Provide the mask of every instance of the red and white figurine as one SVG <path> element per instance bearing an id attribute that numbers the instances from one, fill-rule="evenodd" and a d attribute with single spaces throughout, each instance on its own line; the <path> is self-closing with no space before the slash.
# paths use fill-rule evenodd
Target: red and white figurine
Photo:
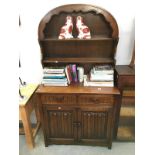
<path id="1" fill-rule="evenodd" d="M 73 20 L 71 16 L 67 16 L 66 18 L 66 22 L 64 26 L 61 27 L 60 33 L 58 38 L 61 39 L 68 39 L 73 38 L 72 32 L 73 28 Z"/>
<path id="2" fill-rule="evenodd" d="M 83 22 L 83 18 L 80 16 L 79 15 L 76 19 L 76 27 L 78 31 L 79 35 L 78 33 L 78 38 L 81 39 L 90 39 L 91 38 L 90 29 L 89 30 L 88 26 L 86 26 Z"/>

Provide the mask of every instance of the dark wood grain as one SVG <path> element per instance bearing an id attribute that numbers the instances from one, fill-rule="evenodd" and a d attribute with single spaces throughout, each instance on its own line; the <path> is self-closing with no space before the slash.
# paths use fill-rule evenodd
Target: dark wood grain
<path id="1" fill-rule="evenodd" d="M 65 87 L 58 87 L 46 86 L 40 85 L 36 92 L 38 93 L 49 94 L 47 93 L 52 94 L 50 93 L 55 94 L 61 94 L 59 93 L 64 94 L 102 94 L 109 95 L 107 94 L 112 95 L 119 95 L 120 93 L 117 87 L 86 87 L 78 85 L 72 85 Z"/>
<path id="2" fill-rule="evenodd" d="M 118 125 L 120 107 L 120 103 L 118 99 L 120 95 L 120 90 L 116 87 L 84 87 L 83 84 L 73 84 L 66 87 L 56 87 L 40 85 L 36 92 L 39 97 L 39 105 L 42 119 L 42 123 L 45 142 L 45 146 L 52 144 L 71 144 L 94 145 L 108 146 L 111 149 L 113 133 L 116 134 Z M 117 23 L 113 16 L 106 10 L 96 6 L 84 4 L 74 4 L 70 5 L 66 5 L 58 7 L 50 11 L 44 16 L 40 22 L 38 30 L 38 39 L 42 56 L 42 67 L 63 66 L 74 63 L 78 66 L 83 66 L 85 75 L 89 73 L 91 68 L 95 65 L 99 65 L 108 64 L 115 65 L 115 60 L 114 58 L 117 46 L 119 33 Z M 76 18 L 78 15 L 82 16 L 86 25 L 90 28 L 92 38 L 84 40 L 78 39 L 77 38 L 78 33 L 76 29 L 75 22 Z M 64 26 L 66 15 L 71 15 L 73 18 L 73 39 L 58 40 L 58 36 L 60 31 L 61 26 Z"/>
<path id="3" fill-rule="evenodd" d="M 99 58 L 106 58 L 102 59 L 102 63 L 115 63 L 114 57 L 118 41 L 118 28 L 117 23 L 113 16 L 107 11 L 103 9 L 96 6 L 91 5 L 79 4 L 74 4 L 72 5 L 67 5 L 58 7 L 46 14 L 40 22 L 38 30 L 38 38 L 41 49 L 42 55 L 42 63 L 43 67 L 51 65 L 56 62 L 55 58 L 68 58 L 68 63 L 72 63 L 73 59 L 71 58 L 85 58 L 85 63 L 92 63 L 89 58 L 93 58 L 93 64 L 94 62 L 98 63 Z M 77 15 L 83 16 L 85 22 L 89 27 L 91 31 L 92 39 L 77 39 L 78 32 L 76 30 L 75 22 Z M 73 18 L 73 33 L 74 39 L 60 40 L 58 38 L 59 33 L 62 26 L 65 22 L 66 15 L 71 15 Z M 112 62 L 108 62 L 108 60 L 112 60 Z M 65 61 L 61 60 L 60 63 Z M 53 63 L 52 58 L 54 61 Z M 74 62 L 77 63 L 77 61 Z"/>
<path id="4" fill-rule="evenodd" d="M 76 16 L 81 15 L 83 16 L 87 25 L 90 25 L 92 32 L 95 30 L 97 31 L 92 34 L 97 34 L 102 35 L 104 34 L 108 36 L 109 35 L 115 38 L 119 37 L 118 36 L 118 27 L 117 23 L 114 18 L 109 12 L 104 9 L 97 6 L 90 5 L 84 4 L 73 4 L 69 5 L 66 5 L 58 7 L 48 12 L 41 21 L 39 27 L 39 32 L 38 30 L 39 38 L 41 38 L 42 39 L 53 34 L 54 36 L 58 36 L 59 31 L 61 27 L 64 23 L 65 21 L 65 17 L 68 15 L 72 15 L 74 21 L 76 18 Z M 52 26 L 54 26 L 55 30 L 52 29 Z M 74 33 L 76 33 L 75 30 Z M 48 32 L 50 31 L 51 33 Z"/>

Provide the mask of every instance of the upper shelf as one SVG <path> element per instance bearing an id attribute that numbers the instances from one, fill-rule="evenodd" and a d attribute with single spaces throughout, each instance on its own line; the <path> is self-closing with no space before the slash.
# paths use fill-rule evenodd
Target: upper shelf
<path id="1" fill-rule="evenodd" d="M 114 63 L 114 59 L 110 58 L 90 58 L 86 57 L 88 58 L 82 57 L 80 58 L 45 58 L 43 61 L 43 63 Z"/>
<path id="2" fill-rule="evenodd" d="M 106 37 L 108 36 L 100 35 L 95 35 L 94 37 L 93 35 L 91 39 L 80 39 L 76 38 L 68 39 L 59 39 L 55 37 L 53 38 L 45 38 L 40 40 L 41 42 L 44 41 L 57 41 L 55 42 L 59 41 L 62 42 L 66 41 L 64 42 L 71 41 L 79 41 L 77 42 L 83 41 L 81 42 L 86 41 L 106 41 L 115 40 L 117 39 Z"/>

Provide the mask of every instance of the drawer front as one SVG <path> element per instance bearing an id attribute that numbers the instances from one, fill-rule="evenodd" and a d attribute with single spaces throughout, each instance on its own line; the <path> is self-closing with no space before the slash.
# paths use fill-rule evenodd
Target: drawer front
<path id="1" fill-rule="evenodd" d="M 68 95 L 54 95 L 48 94 L 50 95 L 47 94 L 45 95 L 43 95 L 41 96 L 42 104 L 54 104 L 52 105 L 59 104 L 76 104 L 76 96 Z"/>
<path id="2" fill-rule="evenodd" d="M 125 87 L 134 87 L 135 85 L 135 76 L 119 76 L 118 81 L 118 86 L 120 86 L 124 88 Z"/>
<path id="3" fill-rule="evenodd" d="M 89 105 L 87 104 L 92 105 L 100 104 L 109 105 L 113 105 L 114 101 L 114 97 L 111 95 L 82 95 L 80 96 L 79 97 L 78 104 L 83 105 Z"/>

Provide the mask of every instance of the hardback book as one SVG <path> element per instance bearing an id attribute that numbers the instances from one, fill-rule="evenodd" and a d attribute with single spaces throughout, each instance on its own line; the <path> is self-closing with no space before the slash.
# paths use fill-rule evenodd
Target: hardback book
<path id="1" fill-rule="evenodd" d="M 91 81 L 88 75 L 85 75 L 84 78 L 84 86 L 93 86 L 106 87 L 114 87 L 114 81 Z"/>
<path id="2" fill-rule="evenodd" d="M 65 69 L 66 76 L 67 76 L 68 83 L 69 85 L 72 81 L 71 69 L 70 65 L 67 65 Z"/>
<path id="3" fill-rule="evenodd" d="M 42 79 L 64 79 L 65 78 L 65 74 L 64 76 L 60 76 L 54 75 L 55 76 L 51 75 L 47 75 L 42 77 L 44 78 Z"/>
<path id="4" fill-rule="evenodd" d="M 73 82 L 77 83 L 78 82 L 77 69 L 76 64 L 73 64 L 72 67 L 72 74 Z"/>
<path id="5" fill-rule="evenodd" d="M 57 79 L 59 78 L 55 79 L 45 79 L 47 78 L 43 79 L 42 81 L 47 82 L 67 82 L 67 78 Z"/>
<path id="6" fill-rule="evenodd" d="M 65 67 L 46 67 L 43 69 L 43 73 L 48 73 L 46 74 L 55 73 L 61 73 L 59 74 L 64 73 Z"/>
<path id="7" fill-rule="evenodd" d="M 84 68 L 82 67 L 77 67 L 78 79 L 79 82 L 83 82 L 84 74 Z"/>
<path id="8" fill-rule="evenodd" d="M 114 73 L 114 69 L 112 65 L 96 65 L 98 66 L 94 66 L 93 69 L 94 74 L 98 73 L 103 74 L 101 73 L 113 74 Z"/>
<path id="9" fill-rule="evenodd" d="M 65 78 L 65 73 L 45 73 L 42 75 L 47 76 L 64 76 Z"/>
<path id="10" fill-rule="evenodd" d="M 66 83 L 59 83 L 61 84 L 55 83 L 57 84 L 53 83 L 43 83 L 44 86 L 68 86 L 68 84 Z"/>
<path id="11" fill-rule="evenodd" d="M 93 69 L 92 71 L 91 69 L 90 76 L 90 80 L 93 81 L 112 81 L 114 78 L 114 74 L 100 73 L 94 73 Z"/>
<path id="12" fill-rule="evenodd" d="M 45 86 L 68 86 L 67 82 L 67 78 L 62 78 L 64 79 L 44 79 L 42 80 L 42 84 Z"/>

